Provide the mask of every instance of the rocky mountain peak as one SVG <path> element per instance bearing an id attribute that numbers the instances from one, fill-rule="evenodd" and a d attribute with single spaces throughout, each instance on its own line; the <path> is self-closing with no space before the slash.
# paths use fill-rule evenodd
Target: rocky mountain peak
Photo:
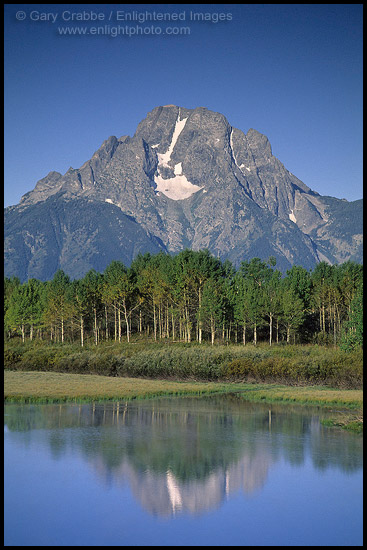
<path id="1" fill-rule="evenodd" d="M 266 158 L 270 158 L 272 155 L 272 151 L 270 143 L 267 137 L 256 130 L 252 128 L 250 128 L 247 133 L 246 136 L 249 146 L 256 156 L 263 156 Z"/>
<path id="2" fill-rule="evenodd" d="M 141 229 L 144 243 L 154 240 L 153 248 L 160 247 L 167 252 L 176 252 L 185 247 L 196 249 L 207 248 L 217 255 L 231 260 L 237 265 L 244 259 L 255 256 L 266 259 L 271 255 L 276 256 L 280 269 L 286 269 L 295 263 L 309 267 L 323 259 L 333 263 L 360 257 L 362 246 L 361 205 L 320 196 L 288 171 L 272 153 L 270 142 L 265 135 L 252 128 L 245 132 L 230 125 L 225 116 L 204 107 L 189 109 L 174 105 L 155 107 L 139 124 L 133 136 L 109 137 L 92 156 L 78 169 L 71 168 L 63 175 L 53 171 L 37 183 L 34 189 L 22 197 L 20 204 L 5 211 L 13 219 L 26 211 L 28 220 L 35 205 L 61 205 L 63 201 L 69 201 L 67 207 L 59 209 L 65 213 L 73 211 L 71 204 L 96 204 L 95 211 L 103 211 L 104 218 L 108 208 L 121 226 L 133 228 L 122 216 L 127 216 Z M 18 218 L 20 235 L 17 242 L 24 242 L 32 258 L 46 237 L 39 236 L 30 241 L 29 232 Z M 58 246 L 71 246 L 69 238 L 59 240 Z M 349 226 L 342 236 L 340 227 Z M 60 226 L 65 226 L 65 220 L 59 220 Z M 13 236 L 8 236 L 9 243 L 13 243 Z M 52 215 L 50 224 L 56 223 Z"/>

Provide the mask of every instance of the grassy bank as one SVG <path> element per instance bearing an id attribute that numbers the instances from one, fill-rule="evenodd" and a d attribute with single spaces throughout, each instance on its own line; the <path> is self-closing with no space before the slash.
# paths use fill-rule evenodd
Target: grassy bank
<path id="1" fill-rule="evenodd" d="M 109 342 L 102 343 L 97 346 L 89 345 L 82 348 L 75 344 L 52 344 L 40 341 L 23 343 L 9 342 L 5 344 L 4 369 L 18 371 L 33 371 L 84 374 L 95 374 L 113 377 L 138 377 L 171 380 L 217 382 L 246 382 L 275 383 L 287 385 L 323 385 L 346 389 L 362 389 L 363 379 L 363 355 L 362 350 L 350 352 L 314 345 L 299 346 L 275 345 L 271 347 L 267 345 L 239 345 L 217 346 L 166 342 L 142 341 L 138 340 L 130 344 Z"/>
<path id="2" fill-rule="evenodd" d="M 363 390 L 346 390 L 316 386 L 312 387 L 294 387 L 272 384 L 265 384 L 204 382 L 142 379 L 138 378 L 115 378 L 102 376 L 44 372 L 24 372 L 4 371 L 4 397 L 6 402 L 74 402 L 139 399 L 167 395 L 200 395 L 225 392 L 241 392 L 241 398 L 254 401 L 316 405 L 333 409 L 338 409 L 328 421 L 329 425 L 336 425 L 359 432 L 362 430 L 363 422 L 362 408 L 363 400 Z"/>
<path id="3" fill-rule="evenodd" d="M 97 375 L 85 375 L 45 372 L 22 372 L 4 371 L 4 398 L 6 402 L 68 402 L 118 400 L 125 400 L 141 398 L 148 398 L 163 395 L 181 395 L 213 393 L 225 391 L 225 384 L 161 380 L 156 380 L 136 378 L 116 378 Z"/>

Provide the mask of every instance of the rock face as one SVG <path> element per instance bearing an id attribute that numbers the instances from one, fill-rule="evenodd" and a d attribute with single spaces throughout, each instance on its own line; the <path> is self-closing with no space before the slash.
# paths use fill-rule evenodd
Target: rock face
<path id="1" fill-rule="evenodd" d="M 253 129 L 245 133 L 231 126 L 223 115 L 201 107 L 190 109 L 170 105 L 154 108 L 138 126 L 134 136 L 110 137 L 80 169 L 71 168 L 63 175 L 53 171 L 35 185 L 34 190 L 23 196 L 19 204 L 5 209 L 5 276 L 17 275 L 23 280 L 32 277 L 47 279 L 60 267 L 73 277 L 80 277 L 91 267 L 102 271 L 112 259 L 119 259 L 128 265 L 137 252 L 165 250 L 174 254 L 186 247 L 196 250 L 206 248 L 223 259 L 229 258 L 237 267 L 243 261 L 256 256 L 265 260 L 271 255 L 276 256 L 278 268 L 284 271 L 295 264 L 310 268 L 322 260 L 337 264 L 349 259 L 362 262 L 362 200 L 352 202 L 319 195 L 290 173 L 273 154 L 267 137 Z"/>

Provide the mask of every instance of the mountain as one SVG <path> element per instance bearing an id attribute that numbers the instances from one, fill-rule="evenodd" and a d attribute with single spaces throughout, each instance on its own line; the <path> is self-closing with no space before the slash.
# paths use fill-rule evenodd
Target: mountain
<path id="1" fill-rule="evenodd" d="M 253 129 L 245 133 L 231 126 L 223 115 L 201 107 L 190 109 L 168 105 L 154 108 L 138 126 L 134 136 L 111 137 L 78 169 L 70 168 L 64 175 L 53 171 L 37 183 L 34 189 L 23 196 L 19 204 L 5 209 L 5 276 L 18 275 L 23 281 L 33 276 L 45 281 L 60 267 L 72 277 L 81 277 L 90 267 L 102 272 L 112 259 L 121 259 L 127 266 L 138 252 L 165 252 L 176 253 L 186 247 L 196 250 L 207 248 L 215 255 L 239 265 L 241 261 L 257 256 L 265 260 L 271 255 L 276 256 L 278 269 L 284 271 L 295 264 L 311 269 L 320 261 L 340 263 L 349 259 L 362 263 L 362 200 L 352 202 L 319 195 L 290 173 L 272 153 L 271 146 L 266 136 Z"/>

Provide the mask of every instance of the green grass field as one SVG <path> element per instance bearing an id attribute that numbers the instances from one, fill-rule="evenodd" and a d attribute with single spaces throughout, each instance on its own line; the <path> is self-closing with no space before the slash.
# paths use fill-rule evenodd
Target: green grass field
<path id="1" fill-rule="evenodd" d="M 198 394 L 225 391 L 225 384 L 163 380 L 144 379 L 140 378 L 110 377 L 98 375 L 85 375 L 61 373 L 31 371 L 27 372 L 11 371 L 4 371 L 4 397 L 6 401 L 80 401 L 84 401 L 146 398 L 161 395 L 171 395 Z"/>
<path id="2" fill-rule="evenodd" d="M 241 392 L 241 397 L 248 400 L 256 401 L 315 405 L 334 408 L 344 409 L 337 412 L 334 419 L 328 423 L 361 432 L 363 424 L 363 391 L 330 388 L 325 386 L 287 386 L 275 384 L 261 384 L 182 381 L 119 377 L 109 377 L 97 375 L 85 375 L 51 372 L 17 371 L 4 371 L 4 398 L 6 402 L 76 402 L 150 398 L 165 395 L 200 395 L 225 392 Z"/>

